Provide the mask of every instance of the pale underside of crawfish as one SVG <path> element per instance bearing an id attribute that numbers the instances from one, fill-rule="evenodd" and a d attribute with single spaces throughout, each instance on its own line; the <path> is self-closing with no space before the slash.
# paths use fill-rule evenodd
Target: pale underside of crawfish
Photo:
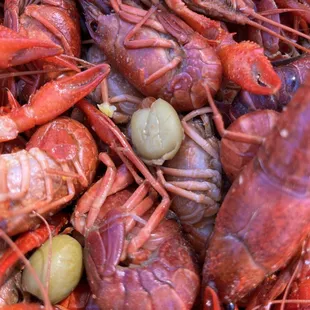
<path id="1" fill-rule="evenodd" d="M 190 138 L 185 136 L 179 151 L 173 159 L 165 163 L 165 167 L 180 169 L 196 169 L 203 170 L 214 169 L 214 175 L 208 179 L 192 178 L 188 177 L 166 176 L 167 181 L 191 181 L 202 182 L 206 181 L 210 183 L 210 188 L 205 193 L 213 202 L 208 205 L 191 200 L 177 195 L 173 195 L 171 209 L 176 213 L 180 220 L 186 234 L 197 253 L 204 257 L 205 253 L 205 245 L 213 230 L 215 216 L 219 208 L 219 204 L 221 197 L 221 165 L 219 161 L 205 151 L 195 142 Z M 194 127 L 197 132 L 203 137 L 213 146 L 218 146 L 218 140 L 211 134 L 207 132 L 199 122 L 190 122 L 190 125 Z M 203 191 L 193 191 L 197 194 L 203 194 Z"/>
<path id="2" fill-rule="evenodd" d="M 27 145 L 27 149 L 16 153 L 0 155 L 0 161 L 2 172 L 2 182 L 0 190 L 1 206 L 2 210 L 1 213 L 6 227 L 5 230 L 10 236 L 31 229 L 40 220 L 31 216 L 31 210 L 35 210 L 45 216 L 53 214 L 57 212 L 78 193 L 82 190 L 84 186 L 91 182 L 94 176 L 97 162 L 97 149 L 94 140 L 86 128 L 81 124 L 68 118 L 59 118 L 39 128 L 32 137 Z M 77 178 L 67 178 L 62 174 L 66 172 L 74 172 L 77 176 L 80 172 L 86 179 L 82 185 Z M 7 210 L 12 214 L 20 212 L 20 215 L 5 217 Z M 44 212 L 44 208 L 54 203 L 53 209 L 47 208 Z M 30 211 L 22 211 L 26 209 Z"/>
<path id="3" fill-rule="evenodd" d="M 40 157 L 40 160 L 45 161 L 48 168 L 54 169 L 61 172 L 60 166 L 51 158 L 37 148 L 33 148 L 29 151 L 23 150 L 17 153 L 1 155 L 1 166 L 7 171 L 6 176 L 5 185 L 8 189 L 8 193 L 18 196 L 19 192 L 21 197 L 18 199 L 6 199 L 2 204 L 4 208 L 6 204 L 10 204 L 8 210 L 13 212 L 20 209 L 31 206 L 39 201 L 46 202 L 48 198 L 46 194 L 46 177 L 40 161 L 35 157 Z M 27 221 L 25 219 L 25 215 L 21 215 L 12 218 L 8 221 L 6 230 L 9 234 L 13 235 L 29 229 Z M 66 182 L 63 181 L 61 176 L 51 176 L 51 182 L 55 200 L 68 194 Z M 25 169 L 28 169 L 29 186 L 27 191 L 23 194 L 21 193 L 22 189 L 22 183 L 25 178 L 24 173 Z M 2 190 L 2 195 L 7 195 Z M 5 209 L 1 212 L 5 214 Z"/>

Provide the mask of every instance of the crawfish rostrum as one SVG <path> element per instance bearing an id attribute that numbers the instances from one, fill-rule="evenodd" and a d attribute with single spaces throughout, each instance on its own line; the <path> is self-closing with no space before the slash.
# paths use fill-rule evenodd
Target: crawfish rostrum
<path id="1" fill-rule="evenodd" d="M 5 0 L 0 3 L 0 309 L 16 310 L 37 309 L 210 309 L 255 308 L 308 309 L 310 304 L 309 266 L 310 202 L 310 139 L 309 28 L 310 4 L 309 0 L 218 0 L 214 1 L 170 0 Z M 232 123 L 226 128 L 220 111 L 224 111 Z"/>

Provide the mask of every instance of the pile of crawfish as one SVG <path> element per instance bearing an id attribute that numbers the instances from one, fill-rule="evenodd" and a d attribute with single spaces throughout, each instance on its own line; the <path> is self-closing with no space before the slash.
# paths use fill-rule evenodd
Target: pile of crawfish
<path id="1" fill-rule="evenodd" d="M 0 309 L 142 309 L 310 309 L 310 85 L 307 79 L 310 62 L 310 0 L 1 0 L 0 8 Z M 63 285 L 52 282 L 52 240 L 57 235 L 69 235 L 83 248 L 81 277 L 64 298 L 52 300 L 49 289 Z M 43 281 L 31 263 L 31 255 L 47 242 L 50 247 Z M 39 296 L 28 290 L 23 280 L 26 269 L 38 285 Z"/>

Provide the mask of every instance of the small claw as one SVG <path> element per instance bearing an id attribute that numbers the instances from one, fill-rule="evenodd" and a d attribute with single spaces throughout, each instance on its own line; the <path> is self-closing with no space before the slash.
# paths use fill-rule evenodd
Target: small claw
<path id="1" fill-rule="evenodd" d="M 69 109 L 77 102 L 86 96 L 99 85 L 99 83 L 110 73 L 110 66 L 106 64 L 100 64 L 78 74 L 47 83 L 37 91 L 35 95 L 32 96 L 29 103 L 11 112 L 4 116 L 0 117 L 0 142 L 11 140 L 15 138 L 19 132 L 22 132 L 32 128 L 37 125 L 42 125 L 54 119 Z"/>
<path id="2" fill-rule="evenodd" d="M 263 48 L 259 47 L 256 43 L 243 41 L 243 42 L 224 46 L 219 48 L 218 54 L 221 60 L 224 74 L 226 77 L 242 87 L 243 89 L 255 94 L 262 95 L 271 95 L 276 93 L 281 87 L 281 80 L 273 68 L 270 62 L 264 54 Z"/>
<path id="3" fill-rule="evenodd" d="M 46 57 L 44 60 L 44 65 L 58 66 L 58 67 L 71 69 L 72 71 L 81 72 L 81 70 L 71 61 L 61 58 L 61 56 L 54 56 L 52 57 Z M 57 72 L 56 73 L 57 75 Z"/>
<path id="4" fill-rule="evenodd" d="M 10 29 L 0 25 L 0 69 L 5 69 L 9 67 L 23 64 L 42 58 L 51 56 L 60 55 L 63 51 L 62 47 L 52 42 L 33 39 L 29 39 Z"/>

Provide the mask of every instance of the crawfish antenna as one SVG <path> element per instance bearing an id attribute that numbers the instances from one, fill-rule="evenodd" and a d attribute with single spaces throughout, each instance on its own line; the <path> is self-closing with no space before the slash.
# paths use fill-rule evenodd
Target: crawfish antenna
<path id="1" fill-rule="evenodd" d="M 48 232 L 49 246 L 48 253 L 48 257 L 46 269 L 47 269 L 46 272 L 45 287 L 47 292 L 49 291 L 49 287 L 51 271 L 52 253 L 52 233 L 49 225 L 45 218 L 38 213 L 34 211 L 33 212 L 34 214 L 41 219 L 46 227 Z"/>
<path id="2" fill-rule="evenodd" d="M 308 40 L 310 40 L 310 36 L 307 35 L 303 33 L 292 28 L 272 20 L 260 14 L 256 13 L 253 9 L 247 8 L 242 8 L 240 10 L 253 17 L 259 20 L 269 24 L 275 26 L 292 33 L 304 38 Z M 258 23 L 253 21 L 249 19 L 246 23 L 256 28 L 264 31 L 278 38 L 287 43 L 292 45 L 297 48 L 307 53 L 310 53 L 309 49 L 304 47 L 301 45 L 291 41 L 287 38 Z"/>

